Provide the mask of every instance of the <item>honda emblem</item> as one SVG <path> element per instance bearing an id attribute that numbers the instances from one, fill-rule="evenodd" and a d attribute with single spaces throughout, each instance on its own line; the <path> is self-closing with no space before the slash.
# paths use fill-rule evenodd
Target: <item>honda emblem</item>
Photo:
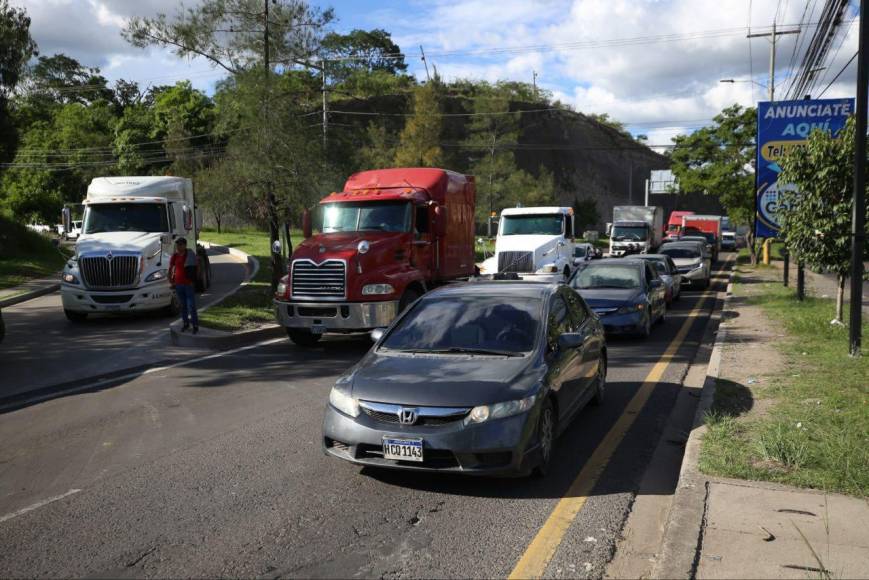
<path id="1" fill-rule="evenodd" d="M 400 408 L 398 412 L 399 422 L 404 425 L 413 425 L 416 423 L 418 415 L 418 410 L 413 408 Z"/>

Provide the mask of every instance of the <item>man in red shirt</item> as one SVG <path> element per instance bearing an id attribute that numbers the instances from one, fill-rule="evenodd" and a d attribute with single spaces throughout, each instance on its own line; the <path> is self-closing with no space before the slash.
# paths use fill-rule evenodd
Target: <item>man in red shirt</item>
<path id="1" fill-rule="evenodd" d="M 175 290 L 181 309 L 183 323 L 182 332 L 187 331 L 190 327 L 190 321 L 193 326 L 193 334 L 199 333 L 198 318 L 195 296 L 194 280 L 198 272 L 198 259 L 195 253 L 187 248 L 187 240 L 182 237 L 176 240 L 175 251 L 170 260 L 169 273 L 169 280 Z"/>

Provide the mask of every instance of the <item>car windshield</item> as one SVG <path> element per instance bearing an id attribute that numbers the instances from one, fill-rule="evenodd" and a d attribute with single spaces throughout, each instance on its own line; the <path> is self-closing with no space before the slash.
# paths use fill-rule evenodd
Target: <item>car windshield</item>
<path id="1" fill-rule="evenodd" d="M 487 354 L 508 356 L 533 350 L 538 331 L 540 312 L 540 299 L 509 296 L 450 296 L 423 299 L 404 317 L 385 339 L 382 346 L 389 349 L 411 352 Z"/>
<path id="2" fill-rule="evenodd" d="M 647 235 L 647 228 L 643 226 L 613 226 L 612 237 L 615 240 L 621 240 L 644 241 Z"/>
<path id="3" fill-rule="evenodd" d="M 572 281 L 573 287 L 579 289 L 608 288 L 633 289 L 641 287 L 641 271 L 637 266 L 616 264 L 600 264 L 587 267 L 579 271 Z"/>
<path id="4" fill-rule="evenodd" d="M 560 214 L 536 215 L 530 214 L 528 215 L 514 215 L 504 216 L 501 221 L 500 231 L 500 235 L 504 236 L 509 235 L 561 235 L 563 232 L 563 216 Z"/>
<path id="5" fill-rule="evenodd" d="M 329 233 L 349 231 L 369 231 L 406 232 L 410 230 L 411 216 L 411 204 L 407 202 L 378 202 L 376 203 L 339 203 L 327 204 L 324 209 L 323 233 Z"/>
<path id="6" fill-rule="evenodd" d="M 672 248 L 662 248 L 659 252 L 675 259 L 695 259 L 700 257 L 701 255 L 698 250 L 684 247 L 674 247 Z"/>
<path id="7" fill-rule="evenodd" d="M 121 231 L 164 233 L 169 231 L 167 210 L 165 204 L 155 203 L 112 203 L 110 204 L 89 204 L 85 209 L 83 234 L 90 234 Z"/>

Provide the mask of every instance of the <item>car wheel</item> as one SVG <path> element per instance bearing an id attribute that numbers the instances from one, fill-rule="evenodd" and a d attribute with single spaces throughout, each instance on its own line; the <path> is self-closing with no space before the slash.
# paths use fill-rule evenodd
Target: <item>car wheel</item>
<path id="1" fill-rule="evenodd" d="M 83 322 L 87 319 L 88 313 L 84 312 L 80 312 L 64 309 L 64 313 L 67 319 L 72 322 L 75 323 Z"/>
<path id="2" fill-rule="evenodd" d="M 404 293 L 399 303 L 399 313 L 403 313 L 405 309 L 423 295 L 415 288 L 408 288 Z"/>
<path id="3" fill-rule="evenodd" d="M 311 333 L 310 331 L 302 329 L 295 329 L 288 328 L 286 329 L 289 339 L 295 344 L 304 347 L 309 347 L 315 345 L 321 339 L 322 335 Z"/>
<path id="4" fill-rule="evenodd" d="M 652 324 L 651 319 L 651 313 L 648 313 L 645 318 L 644 325 L 639 333 L 639 337 L 644 338 L 648 338 L 651 334 L 651 328 Z"/>
<path id="5" fill-rule="evenodd" d="M 538 440 L 540 447 L 540 461 L 534 470 L 534 475 L 538 477 L 543 477 L 548 473 L 553 449 L 555 441 L 556 425 L 555 411 L 551 401 L 547 399 L 544 403 L 539 415 L 537 428 L 538 434 Z"/>
<path id="6" fill-rule="evenodd" d="M 599 406 L 603 403 L 605 395 L 606 377 L 607 369 L 606 367 L 607 363 L 606 358 L 601 358 L 596 378 L 595 393 L 591 401 L 592 405 Z"/>

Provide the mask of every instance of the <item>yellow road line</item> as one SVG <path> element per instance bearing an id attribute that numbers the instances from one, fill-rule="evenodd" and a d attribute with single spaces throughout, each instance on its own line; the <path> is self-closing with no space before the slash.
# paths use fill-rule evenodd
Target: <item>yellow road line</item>
<path id="1" fill-rule="evenodd" d="M 645 378 L 640 388 L 628 404 L 622 414 L 592 454 L 563 497 L 556 506 L 509 576 L 512 579 L 541 578 L 569 527 L 584 505 L 600 476 L 620 443 L 636 419 L 662 377 L 667 367 L 683 343 L 694 321 L 699 316 L 712 292 L 703 292 L 696 306 L 689 313 L 675 337 Z"/>

